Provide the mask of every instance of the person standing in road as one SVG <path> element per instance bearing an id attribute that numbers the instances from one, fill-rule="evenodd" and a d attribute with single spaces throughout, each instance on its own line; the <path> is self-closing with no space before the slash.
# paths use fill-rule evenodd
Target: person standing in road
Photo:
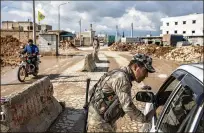
<path id="1" fill-rule="evenodd" d="M 98 53 L 100 48 L 99 41 L 96 35 L 93 40 L 93 45 L 92 43 L 93 47 L 93 51 L 92 56 L 93 54 L 93 59 L 97 62 L 99 62 Z"/>
<path id="2" fill-rule="evenodd" d="M 88 117 L 88 132 L 113 132 L 116 130 L 114 126 L 116 121 L 121 117 L 122 117 L 126 114 L 133 120 L 141 122 L 146 122 L 150 121 L 151 117 L 153 116 L 153 112 L 151 112 L 145 116 L 133 103 L 131 95 L 132 82 L 135 81 L 139 83 L 148 77 L 148 73 L 154 73 L 155 71 L 152 65 L 152 58 L 146 55 L 142 54 L 138 54 L 132 57 L 134 58 L 130 62 L 128 66 L 117 69 L 115 69 L 104 74 L 89 92 L 90 98 L 89 110 Z"/>

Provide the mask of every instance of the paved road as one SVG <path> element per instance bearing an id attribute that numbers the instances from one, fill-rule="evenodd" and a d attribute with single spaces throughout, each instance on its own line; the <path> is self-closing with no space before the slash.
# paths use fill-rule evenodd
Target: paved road
<path id="1" fill-rule="evenodd" d="M 86 78 L 91 77 L 91 82 L 90 87 L 92 87 L 105 71 L 127 65 L 132 55 L 127 52 L 116 52 L 105 50 L 108 48 L 104 48 L 99 54 L 99 58 L 101 62 L 96 64 L 99 69 L 94 72 L 80 72 L 80 70 L 83 66 L 83 60 L 86 53 L 91 51 L 91 48 L 83 48 L 84 51 L 77 52 L 71 56 L 61 56 L 58 58 L 50 57 L 50 59 L 44 59 L 42 64 L 39 78 L 40 78 L 46 75 L 50 75 L 52 84 L 54 85 L 54 96 L 60 101 L 65 101 L 66 107 L 64 111 L 60 115 L 56 121 L 50 126 L 49 131 L 54 132 L 65 132 L 82 131 L 83 123 L 83 106 L 85 98 L 85 94 Z M 158 59 L 154 59 L 153 66 L 155 66 L 157 72 L 153 74 L 150 74 L 148 78 L 142 83 L 138 84 L 135 81 L 133 84 L 132 95 L 134 96 L 141 86 L 145 84 L 151 85 L 153 87 L 153 91 L 157 91 L 159 87 L 165 79 L 178 65 L 177 63 L 162 60 Z M 27 84 L 18 83 L 15 79 L 9 78 L 15 75 L 14 72 L 10 72 L 10 74 L 5 74 L 3 78 L 4 84 L 1 85 L 1 92 L 2 96 L 21 91 L 23 87 L 33 82 L 38 79 L 31 79 L 26 82 Z M 117 121 L 117 132 L 137 132 L 142 125 L 142 123 L 135 122 L 130 121 L 129 117 L 125 116 Z M 138 102 L 134 101 L 137 107 L 142 110 L 145 104 Z M 10 75 L 6 78 L 5 80 L 6 75 Z"/>

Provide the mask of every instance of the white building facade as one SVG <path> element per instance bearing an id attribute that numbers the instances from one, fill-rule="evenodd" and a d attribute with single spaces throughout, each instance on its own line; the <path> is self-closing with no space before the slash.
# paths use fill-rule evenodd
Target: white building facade
<path id="1" fill-rule="evenodd" d="M 163 36 L 165 34 L 179 34 L 185 36 L 203 36 L 204 32 L 203 23 L 203 14 L 190 14 L 190 15 L 174 17 L 163 18 L 161 19 L 162 23 L 162 27 L 161 25 L 160 29 L 162 32 L 163 33 L 159 36 Z"/>

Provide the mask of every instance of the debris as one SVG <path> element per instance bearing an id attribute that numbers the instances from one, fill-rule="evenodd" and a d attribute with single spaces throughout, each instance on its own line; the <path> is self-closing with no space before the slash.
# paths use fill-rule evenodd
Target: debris
<path id="1" fill-rule="evenodd" d="M 115 51 L 129 51 L 132 47 L 132 45 L 121 43 L 113 43 L 110 48 L 110 50 Z"/>
<path id="2" fill-rule="evenodd" d="M 19 52 L 21 49 L 20 47 L 26 44 L 21 43 L 18 39 L 11 36 L 7 36 L 5 37 L 1 37 L 1 62 L 0 60 L 1 64 L 1 67 L 8 66 L 15 66 L 19 64 L 20 60 L 19 56 L 18 58 L 18 53 L 15 52 Z"/>
<path id="3" fill-rule="evenodd" d="M 162 59 L 174 60 L 180 62 L 184 62 L 193 63 L 202 62 L 203 60 L 203 46 L 185 46 L 179 47 L 165 46 L 167 47 L 160 46 L 153 44 L 141 44 L 143 45 L 137 44 L 130 44 L 118 43 L 114 43 L 110 48 L 110 50 L 115 51 L 130 51 L 132 54 L 141 53 L 156 57 Z"/>
<path id="4" fill-rule="evenodd" d="M 183 47 L 179 47 L 164 55 L 164 58 L 171 60 L 173 60 L 183 62 L 194 63 L 203 62 L 203 53 L 204 53 L 203 49 L 204 47 L 202 46 L 181 46 Z"/>
<path id="5" fill-rule="evenodd" d="M 60 42 L 60 44 L 59 48 L 62 50 L 72 49 L 75 50 L 79 50 L 79 49 L 75 47 L 72 41 L 64 40 L 65 41 Z"/>

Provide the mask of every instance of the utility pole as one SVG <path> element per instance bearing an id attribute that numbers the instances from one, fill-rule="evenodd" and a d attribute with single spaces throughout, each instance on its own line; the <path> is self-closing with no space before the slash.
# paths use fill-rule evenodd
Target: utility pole
<path id="1" fill-rule="evenodd" d="M 30 27 L 30 20 L 28 19 L 29 26 L 28 27 L 28 40 L 30 37 L 29 38 Z"/>
<path id="2" fill-rule="evenodd" d="M 70 3 L 68 1 L 67 3 L 63 3 L 59 5 L 58 6 L 58 29 L 60 32 L 60 6 L 63 5 Z"/>
<path id="3" fill-rule="evenodd" d="M 36 43 L 36 32 L 35 19 L 35 0 L 33 0 L 33 39 L 35 45 Z"/>
<path id="4" fill-rule="evenodd" d="M 81 18 L 79 22 L 80 30 L 80 34 L 79 32 L 80 40 L 80 46 L 82 46 L 81 41 Z"/>
<path id="5" fill-rule="evenodd" d="M 116 25 L 116 31 L 115 42 L 117 42 L 118 34 L 118 25 Z"/>
<path id="6" fill-rule="evenodd" d="M 131 23 L 131 36 L 133 39 L 133 23 Z"/>

